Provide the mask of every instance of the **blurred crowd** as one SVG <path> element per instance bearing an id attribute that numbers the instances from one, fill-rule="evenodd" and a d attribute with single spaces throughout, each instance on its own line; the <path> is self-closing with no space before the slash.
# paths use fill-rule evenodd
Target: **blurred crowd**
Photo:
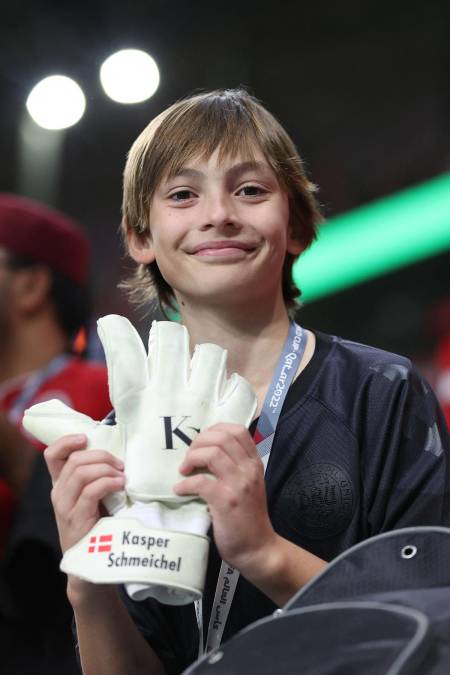
<path id="1" fill-rule="evenodd" d="M 430 311 L 430 329 L 435 337 L 435 348 L 430 360 L 431 371 L 430 376 L 430 382 L 433 387 L 443 409 L 446 418 L 447 424 L 450 428 L 450 294 L 434 306 Z"/>
<path id="2" fill-rule="evenodd" d="M 3 675 L 15 675 L 27 673 L 49 675 L 78 673 L 71 629 L 72 611 L 65 594 L 65 576 L 58 570 L 61 556 L 50 495 L 52 487 L 42 453 L 45 448 L 25 432 L 22 425 L 23 411 L 37 402 L 55 398 L 99 421 L 111 410 L 105 365 L 88 358 L 87 336 L 91 317 L 90 269 L 90 245 L 81 225 L 65 215 L 40 203 L 11 194 L 0 194 L 0 588 L 0 639 Z"/>

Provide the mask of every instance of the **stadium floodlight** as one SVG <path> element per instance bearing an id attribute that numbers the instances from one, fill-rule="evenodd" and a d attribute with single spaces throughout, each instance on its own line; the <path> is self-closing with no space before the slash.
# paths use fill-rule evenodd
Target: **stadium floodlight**
<path id="1" fill-rule="evenodd" d="M 43 79 L 33 88 L 28 97 L 26 103 L 27 110 L 32 118 L 40 127 L 50 130 L 58 130 L 67 128 L 74 125 L 80 120 L 84 113 L 86 105 L 86 100 L 82 90 L 78 84 L 70 78 L 62 75 L 52 75 Z"/>
<path id="2" fill-rule="evenodd" d="M 141 102 L 151 97 L 156 91 L 159 85 L 160 79 L 159 69 L 154 59 L 146 52 L 135 49 L 126 49 L 117 52 L 105 60 L 100 69 L 100 80 L 104 90 L 108 96 L 116 102 L 128 104 Z"/>
<path id="3" fill-rule="evenodd" d="M 450 248 L 450 172 L 414 187 L 406 189 L 333 218 L 321 227 L 318 240 L 300 258 L 293 266 L 293 280 L 302 290 L 302 300 L 312 301 L 433 255 Z"/>

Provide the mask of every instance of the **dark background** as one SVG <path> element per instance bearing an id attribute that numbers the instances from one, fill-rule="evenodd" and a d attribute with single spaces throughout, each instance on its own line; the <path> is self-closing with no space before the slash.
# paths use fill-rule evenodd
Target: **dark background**
<path id="1" fill-rule="evenodd" d="M 450 170 L 450 41 L 448 0 L 428 0 L 424 2 L 349 1 L 331 2 L 220 2 L 199 0 L 171 2 L 156 0 L 118 2 L 60 3 L 18 0 L 2 8 L 0 24 L 0 191 L 18 191 L 18 137 L 27 94 L 42 77 L 57 73 L 74 77 L 87 95 L 87 109 L 81 121 L 65 133 L 63 161 L 52 203 L 84 223 L 93 243 L 95 264 L 93 277 L 96 316 L 113 311 L 126 314 L 146 331 L 149 321 L 131 310 L 116 286 L 126 266 L 117 231 L 120 219 L 121 176 L 128 147 L 150 119 L 175 100 L 200 89 L 245 85 L 283 122 L 305 160 L 310 178 L 320 186 L 319 198 L 328 217 Z M 303 307 L 301 323 L 409 355 L 427 367 L 439 336 L 450 324 L 449 276 L 450 251 Z M 130 106 L 114 103 L 103 93 L 97 73 L 103 60 L 117 49 L 133 47 L 147 50 L 157 61 L 161 76 L 160 88 L 150 100 Z"/>

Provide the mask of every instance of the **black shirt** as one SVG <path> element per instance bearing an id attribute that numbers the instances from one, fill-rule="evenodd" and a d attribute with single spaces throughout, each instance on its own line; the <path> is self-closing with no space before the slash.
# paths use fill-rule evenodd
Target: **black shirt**
<path id="1" fill-rule="evenodd" d="M 275 436 L 266 476 L 269 512 L 274 529 L 282 536 L 327 561 L 360 541 L 376 534 L 397 528 L 415 525 L 450 525 L 450 439 L 442 413 L 430 387 L 408 359 L 377 349 L 316 332 L 316 350 L 309 364 L 292 385 L 285 400 Z M 163 605 L 151 599 L 140 602 L 132 602 L 123 590 L 123 599 L 139 629 L 158 654 L 170 675 L 181 672 L 197 658 L 198 630 L 193 605 L 174 607 Z M 271 613 L 276 607 L 270 599 L 240 576 L 223 637 L 224 641 L 250 623 Z M 204 630 L 207 631 L 220 564 L 212 536 L 203 603 Z"/>

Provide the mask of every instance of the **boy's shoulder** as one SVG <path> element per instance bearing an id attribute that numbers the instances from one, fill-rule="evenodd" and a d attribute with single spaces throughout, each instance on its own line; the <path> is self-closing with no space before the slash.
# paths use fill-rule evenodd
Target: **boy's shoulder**
<path id="1" fill-rule="evenodd" d="M 438 406 L 433 390 L 424 376 L 410 359 L 399 354 L 336 336 L 316 332 L 317 343 L 321 352 L 321 344 L 328 343 L 328 348 L 320 362 L 316 376 L 308 389 L 309 399 L 323 410 L 331 411 L 334 417 L 356 432 L 362 420 L 377 432 L 389 417 L 396 426 L 403 424 L 402 419 L 420 419 L 424 429 L 432 428 L 439 416 Z"/>
<path id="2" fill-rule="evenodd" d="M 389 400 L 394 401 L 397 396 L 405 394 L 412 395 L 415 400 L 422 401 L 431 394 L 431 389 L 425 378 L 411 360 L 405 356 L 338 336 L 321 333 L 316 331 L 317 357 L 316 371 L 308 389 L 309 394 L 321 401 L 328 407 L 351 416 L 356 408 L 364 402 L 368 404 L 375 399 L 385 404 Z"/>
<path id="3" fill-rule="evenodd" d="M 363 374 L 378 373 L 383 375 L 392 381 L 399 379 L 404 381 L 413 373 L 417 374 L 417 370 L 411 360 L 405 356 L 376 347 L 358 342 L 335 335 L 329 335 L 316 331 L 317 339 L 327 341 L 330 347 L 327 360 L 330 367 L 341 368 L 346 372 L 351 373 L 359 372 Z"/>

